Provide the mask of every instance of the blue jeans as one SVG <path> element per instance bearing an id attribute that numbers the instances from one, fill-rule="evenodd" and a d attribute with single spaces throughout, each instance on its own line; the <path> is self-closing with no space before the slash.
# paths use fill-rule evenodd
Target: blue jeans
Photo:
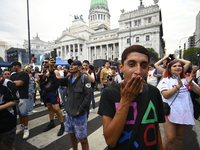
<path id="1" fill-rule="evenodd" d="M 29 93 L 28 106 L 28 111 L 32 111 L 33 109 L 33 101 L 34 93 Z"/>
<path id="2" fill-rule="evenodd" d="M 106 84 L 104 84 L 104 88 L 103 90 L 101 85 L 101 95 L 103 91 L 106 87 Z"/>
<path id="3" fill-rule="evenodd" d="M 92 97 L 91 95 L 92 101 L 92 108 L 95 109 L 95 105 L 94 92 L 94 88 L 90 88 L 92 89 Z"/>
<path id="4" fill-rule="evenodd" d="M 66 103 L 65 95 L 66 97 L 67 95 L 67 88 L 66 88 L 59 86 L 59 89 L 61 93 L 61 97 L 64 104 Z"/>

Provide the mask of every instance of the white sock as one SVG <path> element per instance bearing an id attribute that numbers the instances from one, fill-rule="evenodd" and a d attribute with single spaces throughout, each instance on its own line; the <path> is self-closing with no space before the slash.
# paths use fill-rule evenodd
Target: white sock
<path id="1" fill-rule="evenodd" d="M 24 129 L 27 130 L 28 130 L 28 126 L 24 126 Z"/>

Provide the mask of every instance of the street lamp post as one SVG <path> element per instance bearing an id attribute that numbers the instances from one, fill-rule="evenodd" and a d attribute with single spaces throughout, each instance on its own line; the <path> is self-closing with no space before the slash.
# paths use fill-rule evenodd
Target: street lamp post
<path id="1" fill-rule="evenodd" d="M 29 56 L 29 65 L 31 62 L 31 52 L 30 39 L 30 30 L 29 17 L 29 5 L 28 0 L 27 1 L 27 13 L 28 27 L 28 42 Z"/>

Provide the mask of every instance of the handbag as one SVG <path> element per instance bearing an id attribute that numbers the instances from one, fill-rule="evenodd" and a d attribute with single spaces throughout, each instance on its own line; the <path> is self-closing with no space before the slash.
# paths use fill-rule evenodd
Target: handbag
<path id="1" fill-rule="evenodd" d="M 197 121 L 198 120 L 200 113 L 200 96 L 193 91 L 194 90 L 189 90 L 193 104 L 194 113 L 194 117 Z"/>
<path id="2" fill-rule="evenodd" d="M 164 102 L 163 103 L 164 115 L 169 115 L 170 113 L 170 111 L 171 107 L 170 107 L 173 103 L 177 97 L 179 93 L 179 89 L 178 92 L 176 96 L 170 105 L 168 103 Z"/>

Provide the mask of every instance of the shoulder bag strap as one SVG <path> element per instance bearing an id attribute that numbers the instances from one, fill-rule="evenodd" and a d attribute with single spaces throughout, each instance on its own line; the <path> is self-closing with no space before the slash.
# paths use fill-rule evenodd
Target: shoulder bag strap
<path id="1" fill-rule="evenodd" d="M 126 149 L 132 149 L 134 147 L 134 143 L 133 145 L 135 139 L 136 139 L 141 123 L 143 117 L 145 113 L 149 103 L 148 98 L 148 84 L 143 84 L 143 94 L 141 102 L 142 104 L 141 106 L 140 104 L 140 108 L 137 114 L 141 114 L 137 116 L 135 123 L 132 130 L 132 133 L 129 144 L 128 143 L 128 148 Z"/>
<path id="2" fill-rule="evenodd" d="M 171 106 L 177 97 L 179 93 L 180 89 L 179 88 L 177 95 L 176 96 L 172 102 L 169 106 Z"/>

